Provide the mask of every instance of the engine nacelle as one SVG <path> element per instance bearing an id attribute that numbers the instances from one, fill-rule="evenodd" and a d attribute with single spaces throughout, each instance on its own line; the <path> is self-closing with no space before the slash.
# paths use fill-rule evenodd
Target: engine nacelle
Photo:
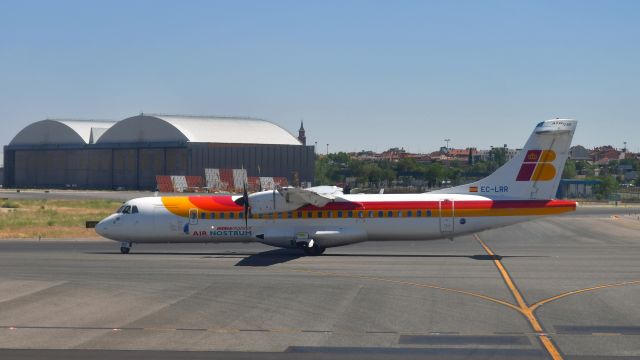
<path id="1" fill-rule="evenodd" d="M 365 241 L 367 240 L 367 235 L 365 231 L 359 228 L 341 228 L 333 230 L 334 229 L 321 230 L 315 231 L 311 236 L 317 244 L 325 248 L 329 247 L 340 246 Z"/>
<path id="2" fill-rule="evenodd" d="M 312 240 L 321 247 L 326 248 L 362 242 L 367 240 L 367 235 L 365 231 L 359 228 L 341 228 L 305 231 L 301 228 L 294 232 L 292 229 L 280 228 L 271 228 L 260 234 L 256 235 L 258 241 L 267 245 L 286 248 L 297 247 L 297 244 L 304 242 L 305 243 Z"/>
<path id="3" fill-rule="evenodd" d="M 288 229 L 268 229 L 263 233 L 256 235 L 257 241 L 267 245 L 284 248 L 291 248 L 296 247 L 295 234 L 292 230 Z"/>
<path id="4" fill-rule="evenodd" d="M 301 206 L 298 204 L 288 203 L 284 197 L 276 190 L 264 191 L 251 194 L 248 197 L 252 215 L 253 214 L 265 214 L 279 212 L 286 212 L 295 210 Z"/>

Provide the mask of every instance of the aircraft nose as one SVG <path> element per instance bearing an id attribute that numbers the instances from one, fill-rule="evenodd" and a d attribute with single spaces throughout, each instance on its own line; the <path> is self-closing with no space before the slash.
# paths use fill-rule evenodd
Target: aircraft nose
<path id="1" fill-rule="evenodd" d="M 106 237 L 106 232 L 107 228 L 105 222 L 105 220 L 102 220 L 96 224 L 95 229 L 96 233 L 100 235 L 101 236 Z"/>
<path id="2" fill-rule="evenodd" d="M 103 237 L 107 238 L 111 238 L 109 229 L 110 225 L 112 226 L 110 219 L 110 217 L 108 217 L 98 222 L 100 223 L 96 224 L 95 229 L 96 233 Z"/>

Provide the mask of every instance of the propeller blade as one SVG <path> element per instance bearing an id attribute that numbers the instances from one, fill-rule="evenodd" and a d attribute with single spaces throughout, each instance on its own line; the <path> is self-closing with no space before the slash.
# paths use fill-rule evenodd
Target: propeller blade
<path id="1" fill-rule="evenodd" d="M 272 193 L 273 203 L 273 210 L 275 213 L 276 209 L 276 191 L 274 188 Z"/>
<path id="2" fill-rule="evenodd" d="M 245 226 L 245 230 L 248 229 L 248 225 L 249 205 L 249 199 L 248 195 L 246 181 L 243 185 L 243 198 L 244 214 Z"/>

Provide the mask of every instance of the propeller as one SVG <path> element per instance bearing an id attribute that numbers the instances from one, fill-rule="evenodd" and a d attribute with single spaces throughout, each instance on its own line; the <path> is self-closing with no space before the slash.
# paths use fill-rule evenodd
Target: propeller
<path id="1" fill-rule="evenodd" d="M 272 192 L 273 206 L 273 210 L 275 213 L 276 209 L 276 189 L 274 188 Z"/>
<path id="2" fill-rule="evenodd" d="M 249 207 L 249 198 L 247 190 L 247 185 L 245 181 L 243 184 L 243 194 L 242 201 L 244 209 L 245 230 L 248 229 L 248 225 Z"/>

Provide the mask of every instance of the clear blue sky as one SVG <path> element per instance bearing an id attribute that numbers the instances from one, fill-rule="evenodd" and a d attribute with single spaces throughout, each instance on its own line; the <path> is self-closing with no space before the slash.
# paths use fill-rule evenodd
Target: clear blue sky
<path id="1" fill-rule="evenodd" d="M 303 118 L 311 145 L 316 140 L 323 153 L 328 142 L 330 151 L 371 149 L 381 151 L 393 145 L 424 152 L 440 147 L 448 137 L 454 147 L 474 146 L 484 148 L 505 143 L 514 148 L 522 145 L 537 121 L 555 117 L 577 118 L 580 122 L 574 143 L 589 146 L 610 144 L 620 148 L 625 140 L 633 152 L 640 149 L 640 1 L 227 1 L 5 1 L 0 2 L 0 144 L 5 145 L 24 126 L 47 117 L 121 119 L 141 112 L 254 116 L 274 121 L 295 133 Z"/>

